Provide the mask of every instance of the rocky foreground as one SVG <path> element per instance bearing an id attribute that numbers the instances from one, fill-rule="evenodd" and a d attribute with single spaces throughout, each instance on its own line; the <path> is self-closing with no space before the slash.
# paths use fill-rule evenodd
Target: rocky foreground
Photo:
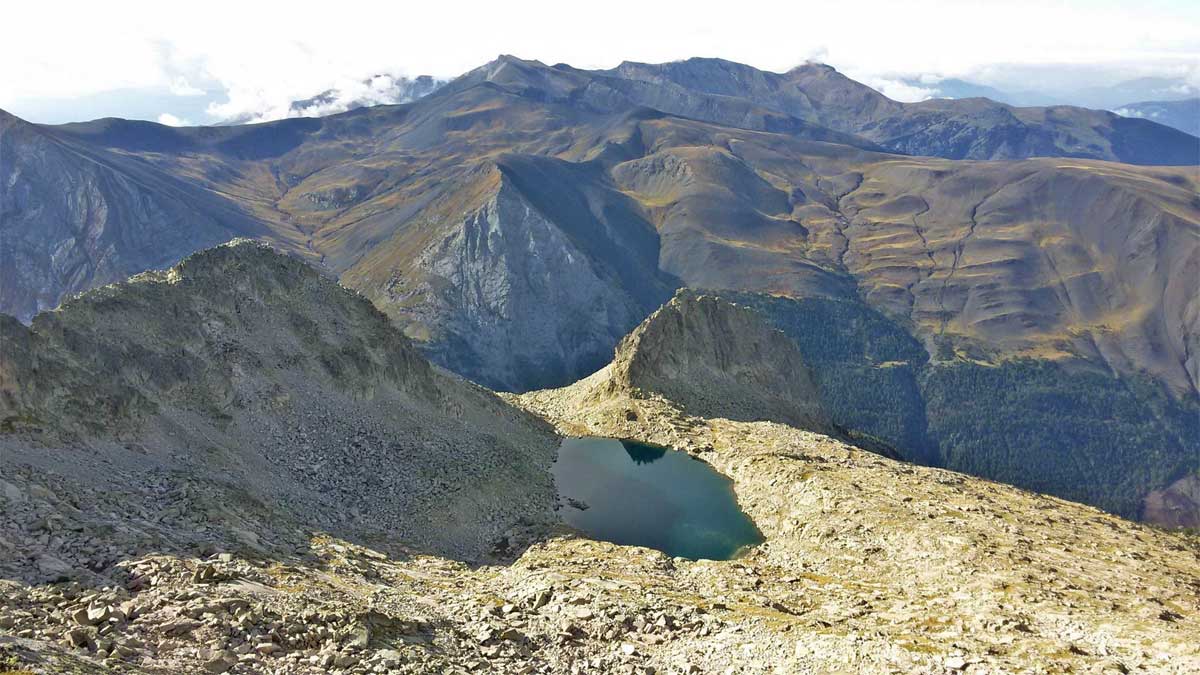
<path id="1" fill-rule="evenodd" d="M 1200 544 L 1193 538 L 1138 525 L 1083 506 L 948 472 L 889 460 L 832 437 L 770 421 L 753 421 L 745 400 L 719 400 L 715 386 L 733 372 L 760 385 L 747 391 L 764 410 L 787 414 L 805 395 L 804 377 L 784 387 L 767 363 L 774 335 L 751 312 L 690 293 L 680 294 L 622 344 L 612 365 L 570 387 L 499 399 L 411 358 L 410 346 L 365 303 L 291 261 L 244 242 L 192 260 L 171 272 L 88 296 L 33 324 L 19 352 L 5 341 L 0 370 L 0 673 L 415 673 L 1198 672 L 1200 663 Z M 663 444 L 690 452 L 732 478 L 740 502 L 767 540 L 736 561 L 691 561 L 579 538 L 556 524 L 545 482 L 554 432 L 605 435 Z M 137 338 L 165 328 L 137 307 L 179 308 L 177 372 L 160 373 L 170 359 L 148 361 Z M 116 411 L 81 407 L 93 392 L 117 382 L 132 403 Z M 230 316 L 187 297 L 198 288 L 245 304 Z M 199 375 L 189 369 L 208 358 L 232 371 Z M 276 333 L 271 307 L 285 307 L 292 329 Z M 723 343 L 726 331 L 743 337 L 740 347 L 702 356 Z M 337 332 L 303 321 L 317 311 Z M 112 361 L 86 358 L 128 344 Z M 803 417 L 820 422 L 820 408 L 808 407 Z M 787 400 L 769 400 L 775 384 Z M 37 391 L 13 385 L 38 380 Z"/>

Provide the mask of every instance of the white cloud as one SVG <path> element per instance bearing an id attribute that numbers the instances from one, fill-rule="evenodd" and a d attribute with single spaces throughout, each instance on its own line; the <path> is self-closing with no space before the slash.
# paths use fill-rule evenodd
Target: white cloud
<path id="1" fill-rule="evenodd" d="M 187 126 L 193 125 L 188 121 L 175 116 L 169 113 L 163 113 L 158 116 L 157 121 L 161 124 L 174 127 Z"/>
<path id="2" fill-rule="evenodd" d="M 894 79 L 883 77 L 868 76 L 861 79 L 863 83 L 875 89 L 891 99 L 904 102 L 916 102 L 938 97 L 941 92 L 935 87 L 926 87 L 916 86 L 898 79 Z"/>
<path id="3" fill-rule="evenodd" d="M 1157 119 L 1161 117 L 1161 111 L 1152 108 L 1143 110 L 1142 109 L 1123 107 L 1112 111 L 1113 113 L 1125 117 L 1129 117 L 1149 119 Z"/>
<path id="4" fill-rule="evenodd" d="M 824 45 L 820 45 L 809 50 L 803 60 L 804 63 L 828 63 L 829 49 Z"/>
<path id="5" fill-rule="evenodd" d="M 696 56 L 718 56 L 781 72 L 809 57 L 828 62 L 849 74 L 926 73 L 960 76 L 993 64 L 1109 64 L 1156 75 L 1172 70 L 1195 74 L 1200 57 L 1200 9 L 1193 3 L 1156 0 L 1134 3 L 1111 0 L 1014 0 L 1004 3 L 961 2 L 956 0 L 865 0 L 850 7 L 839 3 L 744 1 L 733 12 L 726 1 L 699 0 L 683 5 L 632 0 L 608 0 L 602 10 L 550 1 L 381 3 L 364 0 L 338 0 L 334 11 L 326 0 L 295 0 L 286 4 L 209 0 L 200 11 L 191 5 L 147 0 L 110 0 L 103 3 L 61 0 L 44 0 L 34 3 L 7 3 L 2 12 L 6 29 L 0 47 L 0 104 L 36 97 L 69 97 L 126 87 L 169 87 L 187 95 L 199 90 L 228 91 L 230 110 L 277 110 L 288 102 L 384 73 L 451 77 L 504 53 L 587 68 L 610 67 L 625 59 L 658 62 Z M 633 26 L 661 26 L 650 39 L 640 39 Z M 33 30 L 51 24 L 54 31 Z"/>
<path id="6" fill-rule="evenodd" d="M 192 86 L 184 76 L 178 76 L 173 78 L 169 87 L 169 91 L 176 96 L 203 96 L 206 92 L 202 89 Z"/>
<path id="7" fill-rule="evenodd" d="M 215 120 L 243 123 L 266 121 L 291 117 L 313 117 L 334 114 L 360 106 L 403 103 L 427 94 L 433 89 L 434 83 L 427 81 L 416 82 L 406 77 L 382 74 L 361 80 L 341 78 L 330 88 L 320 92 L 308 92 L 311 96 L 297 98 L 285 91 L 270 93 L 262 91 L 245 91 L 231 92 L 229 102 L 209 104 L 207 114 Z M 308 103 L 301 106 L 296 103 Z"/>
<path id="8" fill-rule="evenodd" d="M 1163 94 L 1173 96 L 1195 96 L 1200 93 L 1200 88 L 1194 85 L 1186 83 L 1170 86 L 1164 90 L 1162 90 Z"/>

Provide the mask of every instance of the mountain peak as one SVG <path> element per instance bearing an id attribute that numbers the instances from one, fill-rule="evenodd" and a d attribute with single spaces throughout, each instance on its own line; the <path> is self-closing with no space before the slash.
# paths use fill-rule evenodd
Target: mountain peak
<path id="1" fill-rule="evenodd" d="M 524 59 L 515 55 L 509 54 L 500 54 L 494 59 L 486 64 L 483 68 L 497 68 L 508 65 L 529 68 L 550 68 L 544 63 L 535 59 Z"/>
<path id="2" fill-rule="evenodd" d="M 680 289 L 673 298 L 653 313 L 619 343 L 612 364 L 579 384 L 585 396 L 602 399 L 625 395 L 635 398 L 660 395 L 690 415 L 746 421 L 769 420 L 800 428 L 828 433 L 832 427 L 808 370 L 794 342 L 767 322 L 754 310 L 693 289 Z"/>
<path id="3" fill-rule="evenodd" d="M 788 74 L 800 71 L 807 71 L 833 73 L 838 73 L 837 69 L 831 65 L 825 63 L 813 61 L 806 61 L 788 70 Z"/>
<path id="4" fill-rule="evenodd" d="M 111 417 L 135 428 L 163 407 L 179 406 L 221 417 L 239 408 L 239 399 L 253 394 L 237 392 L 251 372 L 302 373 L 304 379 L 359 396 L 383 387 L 433 396 L 432 370 L 408 342 L 369 301 L 299 260 L 258 241 L 240 239 L 192 254 L 171 269 L 141 273 L 124 282 L 97 288 L 65 301 L 58 309 L 37 315 L 28 329 L 14 321 L 4 327 L 4 342 L 15 346 L 0 358 L 0 416 L 39 419 L 70 433 L 99 424 L 99 418 L 87 412 L 98 400 L 111 407 Z M 217 372 L 210 367 L 213 363 L 224 364 Z"/>

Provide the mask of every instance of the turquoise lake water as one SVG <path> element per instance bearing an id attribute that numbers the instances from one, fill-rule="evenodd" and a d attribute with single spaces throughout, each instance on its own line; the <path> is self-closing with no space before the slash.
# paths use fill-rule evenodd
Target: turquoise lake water
<path id="1" fill-rule="evenodd" d="M 605 438 L 575 438 L 564 440 L 553 468 L 556 486 L 564 502 L 559 512 L 566 522 L 593 539 L 652 548 L 683 558 L 723 560 L 733 558 L 745 547 L 761 543 L 764 539 L 750 518 L 738 508 L 730 480 L 705 463 L 683 452 L 627 441 Z"/>

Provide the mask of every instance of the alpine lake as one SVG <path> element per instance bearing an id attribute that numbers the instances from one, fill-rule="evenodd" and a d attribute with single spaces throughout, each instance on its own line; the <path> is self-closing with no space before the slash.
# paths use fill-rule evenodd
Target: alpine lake
<path id="1" fill-rule="evenodd" d="M 728 560 L 737 557 L 745 548 L 762 543 L 763 537 L 751 519 L 738 507 L 731 480 L 688 453 L 631 441 L 594 437 L 564 439 L 552 470 L 562 503 L 559 512 L 566 523 L 590 538 L 619 544 L 653 548 L 672 556 L 693 559 Z"/>

